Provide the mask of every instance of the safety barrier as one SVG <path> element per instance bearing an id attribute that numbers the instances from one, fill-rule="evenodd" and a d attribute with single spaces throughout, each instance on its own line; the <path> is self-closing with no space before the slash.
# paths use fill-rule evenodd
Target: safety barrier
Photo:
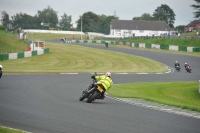
<path id="1" fill-rule="evenodd" d="M 29 51 L 16 53 L 2 54 L 0 54 L 0 61 L 7 60 L 16 59 L 25 58 L 29 57 L 43 54 L 48 53 L 49 53 L 49 48 L 46 48 L 44 49 L 32 51 Z"/>
<path id="2" fill-rule="evenodd" d="M 122 41 L 107 41 L 109 45 L 110 44 L 121 45 L 125 45 L 137 48 L 148 48 L 159 49 L 168 50 L 179 51 L 194 52 L 200 52 L 200 48 L 194 47 L 178 46 L 173 45 L 161 44 L 155 44 L 139 43 L 128 42 Z M 70 42 L 75 43 L 96 43 L 105 44 L 106 41 L 104 40 L 73 40 Z"/>

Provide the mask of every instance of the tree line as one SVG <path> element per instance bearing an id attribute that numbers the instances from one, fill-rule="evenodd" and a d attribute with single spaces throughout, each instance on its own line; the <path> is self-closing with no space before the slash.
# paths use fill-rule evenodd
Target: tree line
<path id="1" fill-rule="evenodd" d="M 25 13 L 17 13 L 9 19 L 9 15 L 6 11 L 2 11 L 2 17 L 1 22 L 2 20 L 2 25 L 7 29 L 11 29 L 13 30 L 21 28 L 22 29 L 42 29 L 61 30 L 80 31 L 87 32 L 97 32 L 107 34 L 109 34 L 110 30 L 110 25 L 111 19 L 118 19 L 118 17 L 114 15 L 107 16 L 105 15 L 98 15 L 92 12 L 86 12 L 76 21 L 77 25 L 76 29 L 72 27 L 72 16 L 65 13 L 62 15 L 60 20 L 59 20 L 57 12 L 53 10 L 50 6 L 46 6 L 48 7 L 46 8 L 41 11 L 37 11 L 37 14 L 33 16 L 29 15 Z"/>
<path id="2" fill-rule="evenodd" d="M 57 12 L 54 10 L 49 6 L 46 7 L 48 8 L 46 8 L 41 11 L 37 11 L 37 13 L 33 16 L 21 12 L 16 14 L 10 18 L 8 13 L 6 11 L 2 11 L 1 13 L 2 19 L 1 17 L 2 24 L 6 29 L 10 29 L 15 30 L 20 28 L 25 29 L 49 29 L 62 30 L 79 31 L 88 32 L 96 32 L 100 33 L 109 34 L 110 30 L 110 23 L 112 19 L 118 19 L 120 18 L 115 15 L 116 14 L 107 16 L 103 14 L 102 15 L 98 15 L 90 11 L 88 12 L 83 13 L 80 17 L 76 22 L 77 26 L 76 28 L 72 27 L 72 16 L 65 13 L 61 16 L 61 19 L 59 19 Z M 180 25 L 176 27 L 174 27 L 175 17 L 176 16 L 173 10 L 169 6 L 165 4 L 161 4 L 161 6 L 157 7 L 151 16 L 149 13 L 145 13 L 138 17 L 133 17 L 132 20 L 149 20 L 164 21 L 172 28 L 179 31 L 184 31 L 184 29 L 185 25 Z M 197 10 L 194 14 L 196 18 L 200 18 L 199 8 L 200 10 L 200 0 L 193 0 L 198 4 L 190 5 L 196 10 Z"/>

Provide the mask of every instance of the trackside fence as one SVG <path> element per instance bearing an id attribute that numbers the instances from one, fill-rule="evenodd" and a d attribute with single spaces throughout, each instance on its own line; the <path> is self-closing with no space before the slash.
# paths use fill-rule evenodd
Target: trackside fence
<path id="1" fill-rule="evenodd" d="M 16 53 L 2 54 L 0 54 L 0 61 L 6 60 L 17 59 L 25 58 L 38 55 L 49 53 L 49 48 L 46 48 L 44 49 L 32 51 L 29 51 Z"/>

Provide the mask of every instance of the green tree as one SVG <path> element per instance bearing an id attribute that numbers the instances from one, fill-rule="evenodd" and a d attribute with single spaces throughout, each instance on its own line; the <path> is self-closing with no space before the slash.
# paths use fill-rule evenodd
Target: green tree
<path id="1" fill-rule="evenodd" d="M 56 28 L 58 23 L 58 17 L 57 12 L 53 10 L 49 5 L 48 7 L 42 10 L 43 11 L 38 11 L 35 17 L 36 17 L 36 21 L 37 25 L 40 25 L 42 23 L 49 23 L 49 27 L 51 27 Z"/>
<path id="2" fill-rule="evenodd" d="M 140 16 L 142 17 L 135 17 L 131 20 L 154 20 L 154 16 L 153 18 L 149 13 L 145 13 Z"/>
<path id="3" fill-rule="evenodd" d="M 12 20 L 12 25 L 14 29 L 16 29 L 20 27 L 23 29 L 28 29 L 33 28 L 33 26 L 35 22 L 34 19 L 35 21 L 34 17 L 31 16 L 25 13 L 20 13 L 22 12 L 15 14 L 17 15 L 11 16 Z"/>
<path id="4" fill-rule="evenodd" d="M 161 5 L 160 7 L 156 7 L 158 8 L 154 11 L 153 16 L 155 19 L 156 20 L 160 20 L 164 21 L 172 28 L 174 28 L 174 24 L 175 18 L 176 15 L 175 15 L 173 10 L 167 5 L 165 4 L 161 4 Z"/>
<path id="5" fill-rule="evenodd" d="M 80 32 L 81 28 L 81 23 L 82 25 L 82 31 L 85 32 L 97 32 L 98 30 L 98 25 L 99 19 L 98 15 L 92 12 L 88 12 L 84 13 L 81 17 L 80 15 L 80 19 L 76 21 L 78 22 L 76 22 L 77 24 L 77 30 L 79 30 Z"/>
<path id="6" fill-rule="evenodd" d="M 174 29 L 179 32 L 181 32 L 181 33 L 185 31 L 185 25 L 178 25 L 180 26 L 176 26 Z"/>
<path id="7" fill-rule="evenodd" d="M 116 16 L 114 15 L 111 16 L 101 15 L 99 16 L 100 20 L 99 23 L 99 27 L 100 27 L 98 32 L 106 34 L 109 34 L 110 32 L 110 23 L 112 19 L 118 19 L 116 20 L 120 19 Z"/>
<path id="8" fill-rule="evenodd" d="M 1 13 L 2 19 L 1 17 L 2 25 L 8 29 L 9 27 L 10 22 L 8 13 L 6 11 L 2 11 Z"/>
<path id="9" fill-rule="evenodd" d="M 107 16 L 103 14 L 102 15 L 98 15 L 92 12 L 88 12 L 84 13 L 76 22 L 77 24 L 77 31 L 80 31 L 81 29 L 81 22 L 82 24 L 82 31 L 85 32 L 96 32 L 100 33 L 109 34 L 110 32 L 110 23 L 112 19 L 120 19 L 115 15 L 111 16 Z"/>
<path id="10" fill-rule="evenodd" d="M 67 15 L 65 12 L 62 17 L 61 15 L 61 19 L 59 23 L 59 27 L 64 30 L 70 30 L 71 26 L 72 26 L 71 21 L 71 16 L 67 16 Z"/>
<path id="11" fill-rule="evenodd" d="M 194 11 L 194 16 L 195 18 L 199 18 L 200 16 L 200 0 L 193 0 L 198 4 L 194 4 L 190 6 L 193 7 L 196 11 L 195 13 Z"/>

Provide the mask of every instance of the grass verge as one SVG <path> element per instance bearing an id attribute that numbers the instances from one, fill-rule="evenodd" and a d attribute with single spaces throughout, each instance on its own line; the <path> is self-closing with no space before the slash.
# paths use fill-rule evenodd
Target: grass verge
<path id="1" fill-rule="evenodd" d="M 200 112 L 200 93 L 198 93 L 198 82 L 149 82 L 143 82 L 141 83 L 131 83 L 127 84 L 113 85 L 113 86 L 108 92 L 110 95 L 115 97 L 122 98 L 136 98 L 145 100 L 155 102 L 162 104 L 173 106 L 185 109 L 187 109 Z"/>
<path id="2" fill-rule="evenodd" d="M 0 125 L 0 133 L 26 133 L 22 131 L 21 130 L 17 130 L 4 127 L 1 127 Z"/>
<path id="3" fill-rule="evenodd" d="M 0 63 L 4 66 L 3 73 L 53 73 L 76 72 L 104 72 L 108 71 L 113 72 L 130 72 L 128 73 L 145 72 L 151 73 L 160 72 L 166 72 L 167 68 L 162 64 L 153 60 L 142 57 L 126 54 L 118 52 L 112 52 L 112 51 L 89 48 L 81 46 L 51 43 L 46 44 L 50 49 L 50 53 L 42 55 L 19 59 L 11 60 L 5 60 Z"/>
<path id="4" fill-rule="evenodd" d="M 5 31 L 0 30 L 0 54 L 11 53 L 23 52 L 27 50 L 28 45 L 28 41 L 26 40 L 24 41 L 19 39 L 19 35 L 17 34 L 13 34 L 9 32 L 7 33 L 5 33 Z"/>

